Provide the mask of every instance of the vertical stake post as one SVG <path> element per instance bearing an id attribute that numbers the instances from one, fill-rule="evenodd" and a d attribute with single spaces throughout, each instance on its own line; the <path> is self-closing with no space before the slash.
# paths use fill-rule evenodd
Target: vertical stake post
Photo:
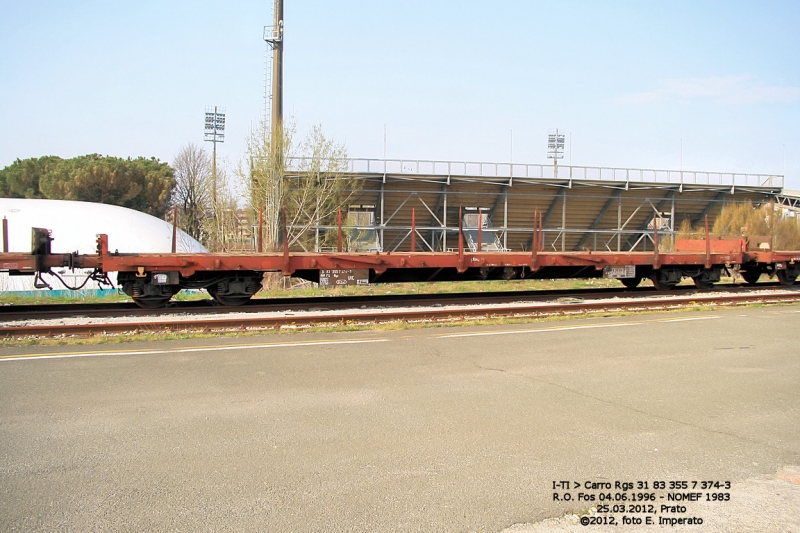
<path id="1" fill-rule="evenodd" d="M 705 268 L 707 269 L 711 268 L 711 251 L 710 240 L 709 225 L 708 216 L 706 213 L 705 218 L 705 241 L 706 249 Z"/>
<path id="2" fill-rule="evenodd" d="M 174 206 L 173 211 L 172 237 L 171 250 L 172 254 L 176 253 L 177 237 L 177 232 L 178 210 L 178 206 Z"/>
<path id="3" fill-rule="evenodd" d="M 536 272 L 537 268 L 538 250 L 539 245 L 538 240 L 539 237 L 538 232 L 538 208 L 534 214 L 534 220 L 532 241 L 531 262 L 532 263 L 531 270 Z"/>
<path id="4" fill-rule="evenodd" d="M 416 229 L 415 212 L 415 208 L 412 208 L 411 227 L 411 234 L 410 247 L 412 253 L 416 251 Z"/>
<path id="5" fill-rule="evenodd" d="M 341 208 L 338 208 L 338 229 L 337 248 L 337 252 L 342 252 L 343 233 L 342 228 L 342 215 Z"/>
<path id="6" fill-rule="evenodd" d="M 659 247 L 659 242 L 658 223 L 655 217 L 654 219 L 654 268 L 659 270 L 660 266 Z"/>
<path id="7" fill-rule="evenodd" d="M 9 246 L 8 241 L 8 221 L 6 217 L 3 217 L 2 225 L 3 239 L 3 252 L 8 253 Z"/>
<path id="8" fill-rule="evenodd" d="M 539 251 L 543 251 L 544 250 L 543 245 L 543 223 L 542 214 L 540 211 L 539 216 Z"/>
<path id="9" fill-rule="evenodd" d="M 478 233 L 476 251 L 478 252 L 482 251 L 482 235 L 483 215 L 481 209 L 482 208 L 478 208 Z"/>
<path id="10" fill-rule="evenodd" d="M 259 221 L 257 241 L 257 252 L 262 254 L 263 250 L 263 208 L 260 208 L 259 213 Z"/>
<path id="11" fill-rule="evenodd" d="M 289 248 L 288 235 L 286 221 L 286 215 L 285 206 L 282 206 L 281 211 L 281 222 L 282 220 L 281 229 L 281 236 L 283 247 L 283 272 L 284 276 L 288 276 L 292 273 L 289 268 L 290 264 Z"/>
<path id="12" fill-rule="evenodd" d="M 462 208 L 460 205 L 459 210 L 459 219 L 458 242 L 458 256 L 457 271 L 460 273 L 465 271 L 464 264 L 464 252 L 463 229 L 463 225 Z"/>

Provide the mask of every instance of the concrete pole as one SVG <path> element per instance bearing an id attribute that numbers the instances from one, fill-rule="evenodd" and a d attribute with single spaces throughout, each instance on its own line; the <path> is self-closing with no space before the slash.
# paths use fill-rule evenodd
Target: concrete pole
<path id="1" fill-rule="evenodd" d="M 277 39 L 273 44 L 272 93 L 271 124 L 271 131 L 273 140 L 277 138 L 278 132 L 282 125 L 283 117 L 283 71 L 282 67 L 283 61 L 283 0 L 274 0 L 274 24 Z"/>

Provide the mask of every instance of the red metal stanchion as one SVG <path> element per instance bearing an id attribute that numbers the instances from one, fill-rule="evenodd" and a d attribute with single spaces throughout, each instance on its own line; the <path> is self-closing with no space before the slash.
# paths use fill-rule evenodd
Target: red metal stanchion
<path id="1" fill-rule="evenodd" d="M 257 252 L 262 254 L 263 250 L 263 208 L 260 208 L 259 213 L 259 221 L 257 241 Z"/>
<path id="2" fill-rule="evenodd" d="M 654 260 L 654 268 L 659 270 L 660 266 L 659 247 L 659 242 L 658 223 L 654 217 Z"/>
<path id="3" fill-rule="evenodd" d="M 281 234 L 283 249 L 283 274 L 287 276 L 291 275 L 289 249 L 288 234 L 286 222 L 286 215 L 285 206 L 283 206 L 281 210 L 281 217 L 282 221 L 281 228 Z"/>
<path id="4" fill-rule="evenodd" d="M 539 251 L 543 251 L 543 221 L 541 211 L 539 214 Z"/>
<path id="5" fill-rule="evenodd" d="M 710 235 L 709 228 L 708 215 L 705 215 L 705 243 L 706 247 L 705 262 L 705 268 L 707 269 L 711 268 L 711 254 Z"/>
<path id="6" fill-rule="evenodd" d="M 459 207 L 459 221 L 458 244 L 458 256 L 457 271 L 460 273 L 465 271 L 464 262 L 464 252 L 463 229 L 463 224 L 462 209 L 463 208 Z"/>
<path id="7" fill-rule="evenodd" d="M 338 220 L 337 249 L 338 252 L 342 252 L 343 233 L 342 226 L 342 215 L 341 208 L 338 208 Z"/>
<path id="8" fill-rule="evenodd" d="M 538 208 L 534 214 L 534 219 L 532 240 L 531 251 L 531 270 L 536 272 L 537 268 L 538 250 L 539 246 L 538 223 Z"/>
<path id="9" fill-rule="evenodd" d="M 177 232 L 178 210 L 178 206 L 174 206 L 173 211 L 173 221 L 171 251 L 173 254 L 176 253 L 177 245 Z"/>
<path id="10" fill-rule="evenodd" d="M 416 209 L 412 208 L 411 227 L 411 234 L 410 247 L 412 253 L 416 251 L 416 229 L 415 214 L 415 210 Z"/>
<path id="11" fill-rule="evenodd" d="M 478 208 L 478 233 L 476 251 L 478 252 L 482 251 L 482 226 L 483 222 L 482 213 L 480 208 Z"/>

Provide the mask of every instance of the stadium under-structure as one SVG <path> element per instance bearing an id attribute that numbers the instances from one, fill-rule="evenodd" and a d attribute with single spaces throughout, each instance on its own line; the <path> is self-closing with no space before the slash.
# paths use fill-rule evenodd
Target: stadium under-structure
<path id="1" fill-rule="evenodd" d="M 531 249 L 536 215 L 541 217 L 543 232 L 542 249 L 554 251 L 645 251 L 653 249 L 653 231 L 657 229 L 663 245 L 675 235 L 685 219 L 697 228 L 708 217 L 711 226 L 726 203 L 750 201 L 755 205 L 781 198 L 784 177 L 779 175 L 527 164 L 512 164 L 369 159 L 351 159 L 340 175 L 354 177 L 358 185 L 348 204 L 342 225 L 349 230 L 348 249 L 355 251 L 410 251 L 413 242 L 416 251 L 452 251 L 455 247 L 461 221 L 468 250 L 488 251 L 525 251 Z M 337 230 L 337 226 L 328 224 L 314 228 L 319 233 Z M 289 168 L 301 168 L 301 161 L 294 160 Z M 286 178 L 292 180 L 291 169 Z"/>

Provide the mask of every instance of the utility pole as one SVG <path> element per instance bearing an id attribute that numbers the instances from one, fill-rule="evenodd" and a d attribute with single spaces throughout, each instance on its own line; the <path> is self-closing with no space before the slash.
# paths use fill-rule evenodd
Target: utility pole
<path id="1" fill-rule="evenodd" d="M 269 106 L 269 126 L 265 117 L 264 129 L 269 128 L 270 171 L 271 190 L 264 190 L 266 203 L 265 207 L 270 228 L 270 241 L 277 246 L 282 237 L 278 229 L 280 225 L 279 220 L 283 217 L 282 206 L 282 185 L 285 160 L 283 161 L 285 149 L 283 145 L 284 138 L 282 129 L 283 123 L 283 37 L 284 25 L 283 0 L 274 0 L 273 9 L 273 25 L 264 27 L 264 39 L 271 51 L 272 58 L 271 67 L 268 60 L 266 65 L 267 77 L 265 84 L 265 94 L 267 86 L 271 84 L 265 105 L 265 115 Z"/>
<path id="2" fill-rule="evenodd" d="M 283 14 L 283 0 L 274 0 L 274 15 L 273 26 L 268 26 L 264 28 L 264 39 L 272 51 L 271 88 L 271 95 L 270 130 L 273 140 L 282 126 L 283 114 L 283 34 L 284 25 Z"/>

